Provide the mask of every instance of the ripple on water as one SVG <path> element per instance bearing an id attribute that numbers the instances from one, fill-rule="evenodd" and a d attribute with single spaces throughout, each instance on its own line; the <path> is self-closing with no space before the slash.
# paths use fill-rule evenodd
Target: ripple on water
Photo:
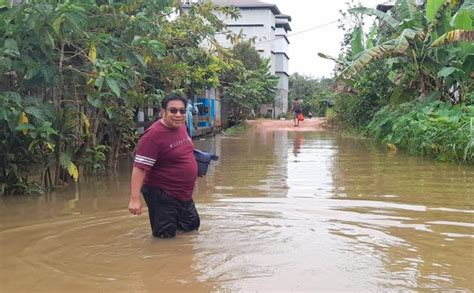
<path id="1" fill-rule="evenodd" d="M 0 265 L 0 282 L 7 292 L 26 292 L 34 288 L 43 292 L 90 291 L 110 292 L 267 291 L 377 291 L 472 290 L 473 265 L 472 260 L 473 235 L 472 198 L 466 195 L 474 194 L 474 170 L 381 152 L 366 141 L 342 138 L 327 132 L 298 134 L 281 131 L 276 133 L 249 133 L 237 138 L 217 138 L 195 142 L 197 147 L 218 152 L 220 160 L 211 166 L 208 176 L 198 179 L 195 199 L 203 221 L 199 232 L 181 234 L 171 240 L 151 238 L 147 216 L 135 217 L 127 215 L 129 173 L 125 175 L 127 182 L 112 188 L 84 187 L 68 210 L 49 220 L 32 221 L 0 231 L 2 261 Z M 4 205 L 0 215 L 17 214 L 27 218 L 34 208 Z M 48 215 L 52 214 L 50 205 L 39 205 Z M 108 203 L 101 209 L 104 200 Z"/>

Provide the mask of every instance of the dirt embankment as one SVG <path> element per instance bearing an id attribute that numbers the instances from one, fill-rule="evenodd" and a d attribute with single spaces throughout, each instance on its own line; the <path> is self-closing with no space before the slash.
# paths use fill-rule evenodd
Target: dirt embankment
<path id="1" fill-rule="evenodd" d="M 293 120 L 271 120 L 265 119 L 251 120 L 247 120 L 247 123 L 258 130 L 269 131 L 274 131 L 278 130 L 283 131 L 320 131 L 325 129 L 326 119 L 324 118 L 314 118 L 310 119 L 306 118 L 303 122 L 300 122 L 300 125 L 297 127 L 294 126 Z"/>

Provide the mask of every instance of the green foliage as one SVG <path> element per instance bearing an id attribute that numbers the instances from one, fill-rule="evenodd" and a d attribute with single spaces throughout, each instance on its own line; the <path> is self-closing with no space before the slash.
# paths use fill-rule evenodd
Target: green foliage
<path id="1" fill-rule="evenodd" d="M 474 159 L 474 117 L 471 117 L 470 126 L 470 139 L 467 145 L 466 146 L 464 153 L 464 161 L 473 161 Z"/>
<path id="2" fill-rule="evenodd" d="M 0 126 L 2 167 L 1 172 L 2 191 L 6 193 L 24 193 L 28 191 L 31 170 L 40 170 L 42 187 L 57 186 L 70 179 L 78 180 L 81 164 L 89 164 L 84 170 L 94 172 L 99 169 L 97 164 L 103 164 L 101 155 L 92 156 L 90 152 L 107 154 L 106 166 L 113 166 L 121 150 L 133 148 L 136 138 L 133 128 L 133 108 L 157 104 L 165 92 L 178 89 L 184 92 L 198 92 L 209 87 L 219 87 L 223 70 L 229 67 L 228 62 L 200 46 L 205 39 L 212 40 L 215 33 L 224 29 L 223 23 L 217 16 L 217 12 L 236 17 L 236 11 L 230 8 L 215 8 L 210 2 L 193 5 L 187 14 L 182 12 L 180 1 L 165 0 L 143 1 L 139 0 L 121 1 L 45 1 L 23 1 L 12 7 L 0 3 Z M 246 81 L 259 88 L 258 95 L 266 90 L 265 84 L 256 83 L 257 77 L 251 76 Z M 110 152 L 103 152 L 96 148 L 103 144 L 110 148 Z M 175 18 L 167 17 L 178 12 Z"/>
<path id="3" fill-rule="evenodd" d="M 303 112 L 306 114 L 311 111 L 314 116 L 324 116 L 326 109 L 334 104 L 334 93 L 333 89 L 334 83 L 332 79 L 315 79 L 311 77 L 300 75 L 296 73 L 290 76 L 289 83 L 289 89 L 288 102 L 290 106 L 292 101 L 297 98 L 303 102 Z"/>
<path id="4" fill-rule="evenodd" d="M 338 125 L 345 128 L 352 128 L 359 129 L 365 126 L 370 122 L 378 107 L 373 105 L 378 103 L 377 102 L 372 94 L 364 97 L 360 97 L 355 95 L 348 94 L 338 95 L 335 102 L 334 112 L 337 118 L 334 122 Z"/>
<path id="5" fill-rule="evenodd" d="M 70 155 L 67 153 L 61 153 L 60 159 L 59 160 L 60 164 L 68 173 L 74 180 L 75 181 L 77 181 L 79 176 L 79 172 L 77 167 L 72 160 Z"/>
<path id="6" fill-rule="evenodd" d="M 236 60 L 224 71 L 221 84 L 223 89 L 222 97 L 227 104 L 229 109 L 227 114 L 229 118 L 234 121 L 241 121 L 246 118 L 251 116 L 251 111 L 258 108 L 264 104 L 272 103 L 274 100 L 278 78 L 270 73 L 270 65 L 267 59 L 261 60 L 258 53 L 251 43 L 244 43 L 233 47 L 231 53 Z"/>
<path id="7" fill-rule="evenodd" d="M 100 174 L 105 173 L 106 167 L 105 163 L 107 158 L 106 154 L 110 149 L 110 147 L 103 145 L 98 145 L 91 148 L 88 148 L 85 153 L 85 170 L 86 174 Z"/>
<path id="8" fill-rule="evenodd" d="M 335 97 L 335 101 L 334 112 L 336 116 L 335 122 L 341 127 L 360 129 L 366 126 L 371 120 L 376 112 L 382 107 L 388 103 L 387 95 L 390 91 L 392 84 L 389 79 L 389 70 L 382 61 L 368 65 L 368 69 L 361 72 L 355 81 L 351 82 L 351 92 L 341 93 Z"/>
<path id="9" fill-rule="evenodd" d="M 460 6 L 458 1 L 427 0 L 425 12 L 412 0 L 398 0 L 390 11 L 386 13 L 363 7 L 349 9 L 349 21 L 341 27 L 347 30 L 342 53 L 337 60 L 339 77 L 338 81 L 341 94 L 335 99 L 336 103 L 334 109 L 336 116 L 330 119 L 335 123 L 347 128 L 362 130 L 368 129 L 368 134 L 409 153 L 430 156 L 442 161 L 463 161 L 472 163 L 472 135 L 469 131 L 472 118 L 473 91 L 472 72 L 474 65 L 474 46 L 472 40 L 473 0 L 466 0 Z M 367 42 L 363 42 L 363 35 L 360 31 L 363 15 L 376 15 L 380 21 L 375 38 L 373 28 L 366 38 Z M 353 54 L 361 51 L 361 44 L 365 49 L 358 54 Z"/>
<path id="10" fill-rule="evenodd" d="M 290 118 L 288 113 L 283 113 L 283 112 L 279 114 L 276 118 L 279 119 L 283 119 L 281 118 L 285 119 L 289 119 Z"/>
<path id="11" fill-rule="evenodd" d="M 232 136 L 240 134 L 248 130 L 251 127 L 247 124 L 245 123 L 241 123 L 230 127 L 223 131 L 223 134 L 230 136 Z"/>
<path id="12" fill-rule="evenodd" d="M 253 45 L 249 42 L 240 42 L 233 46 L 232 52 L 237 58 L 239 60 L 243 63 L 244 68 L 248 70 L 259 70 L 262 60 L 258 52 Z"/>
<path id="13" fill-rule="evenodd" d="M 335 116 L 336 118 L 335 113 L 333 108 L 327 108 L 325 113 L 325 117 L 328 123 L 329 124 L 333 125 L 334 124 Z"/>
<path id="14" fill-rule="evenodd" d="M 428 156 L 435 158 L 440 161 L 464 161 L 468 163 L 474 163 L 474 158 L 472 122 L 474 113 L 474 106 L 455 105 L 455 106 L 435 100 L 436 101 L 421 103 L 407 103 L 398 108 L 386 106 L 375 115 L 373 121 L 368 125 L 367 130 L 368 134 L 373 136 L 385 143 L 389 143 L 394 145 L 399 149 L 405 151 L 410 154 Z"/>
<path id="15" fill-rule="evenodd" d="M 363 43 L 363 34 L 362 27 L 357 27 L 359 28 L 355 28 L 353 32 L 353 36 L 351 44 L 352 52 L 352 57 L 354 58 L 364 50 Z"/>
<path id="16" fill-rule="evenodd" d="M 345 55 L 346 60 L 352 61 L 349 65 L 341 68 L 342 73 L 339 77 L 350 81 L 357 80 L 358 76 L 369 64 L 382 59 L 386 61 L 386 66 L 394 71 L 396 75 L 403 75 L 406 67 L 415 66 L 417 74 L 407 82 L 416 83 L 421 96 L 428 96 L 432 91 L 448 92 L 452 85 L 458 81 L 464 89 L 469 81 L 470 70 L 463 66 L 467 56 L 474 51 L 472 43 L 472 12 L 468 9 L 473 6 L 466 3 L 460 6 L 455 5 L 457 1 L 428 0 L 426 7 L 426 15 L 421 14 L 415 6 L 415 2 L 411 0 L 398 0 L 390 14 L 368 8 L 360 7 L 348 9 L 350 13 L 373 15 L 390 24 L 389 28 L 380 29 L 376 44 L 367 43 L 364 51 L 354 57 L 354 53 Z M 359 53 L 361 42 L 360 24 L 355 24 L 351 29 L 353 33 L 351 42 L 347 41 L 347 45 L 352 43 L 350 51 Z M 436 74 L 445 67 L 457 67 L 457 77 L 453 80 Z M 398 83 L 398 87 L 411 87 L 405 84 Z M 393 88 L 394 92 L 400 92 L 401 88 Z M 449 45 L 445 47 L 437 48 L 442 45 Z M 399 66 L 402 62 L 407 65 Z M 346 62 L 339 62 L 339 64 L 346 64 Z M 457 41 L 461 43 L 456 47 Z M 466 1 L 472 4 L 472 0 Z M 397 67 L 391 66 L 397 63 Z M 418 98 L 414 94 L 412 98 Z"/>
<path id="17" fill-rule="evenodd" d="M 46 120 L 51 119 L 49 105 L 38 106 L 35 99 L 30 97 L 23 97 L 14 92 L 2 92 L 0 96 L 0 156 L 1 160 L 0 179 L 2 193 L 8 194 L 17 193 L 29 193 L 39 191 L 39 185 L 28 181 L 28 177 L 32 174 L 32 170 L 29 166 L 36 164 L 40 167 L 41 178 L 43 177 L 47 169 L 51 164 L 57 131 L 53 126 L 52 123 Z"/>
<path id="18" fill-rule="evenodd" d="M 399 27 L 400 23 L 390 15 L 378 10 L 370 8 L 362 7 L 355 7 L 357 8 L 352 8 L 348 10 L 351 13 L 358 13 L 365 14 L 371 16 L 373 15 L 376 16 L 383 21 L 390 25 L 391 28 L 395 30 Z M 360 27 L 355 29 L 357 30 L 361 28 Z"/>

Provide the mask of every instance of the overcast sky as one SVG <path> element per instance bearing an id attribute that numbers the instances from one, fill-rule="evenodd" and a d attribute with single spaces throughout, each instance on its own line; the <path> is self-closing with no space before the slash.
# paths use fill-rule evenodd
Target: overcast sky
<path id="1" fill-rule="evenodd" d="M 289 66 L 290 73 L 298 73 L 315 77 L 331 77 L 335 62 L 318 57 L 316 53 L 321 52 L 336 57 L 338 53 L 343 36 L 343 31 L 337 28 L 337 22 L 329 25 L 292 36 L 289 37 L 290 44 L 289 49 L 289 55 L 290 59 Z M 293 34 L 335 21 L 340 18 L 339 9 L 347 10 L 346 0 L 314 1 L 316 0 L 262 0 L 263 2 L 276 4 L 280 10 L 282 14 L 290 15 L 292 19 L 290 23 L 292 30 L 289 34 Z M 361 0 L 359 1 L 363 6 L 375 8 L 376 4 L 387 2 L 382 0 Z"/>

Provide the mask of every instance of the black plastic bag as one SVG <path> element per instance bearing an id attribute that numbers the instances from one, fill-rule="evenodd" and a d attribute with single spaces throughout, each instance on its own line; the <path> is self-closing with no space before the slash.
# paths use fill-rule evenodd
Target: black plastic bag
<path id="1" fill-rule="evenodd" d="M 206 175 L 207 173 L 208 167 L 212 160 L 213 161 L 217 161 L 219 157 L 217 155 L 209 153 L 196 149 L 194 149 L 194 156 L 196 159 L 198 166 L 198 177 L 201 177 Z"/>

